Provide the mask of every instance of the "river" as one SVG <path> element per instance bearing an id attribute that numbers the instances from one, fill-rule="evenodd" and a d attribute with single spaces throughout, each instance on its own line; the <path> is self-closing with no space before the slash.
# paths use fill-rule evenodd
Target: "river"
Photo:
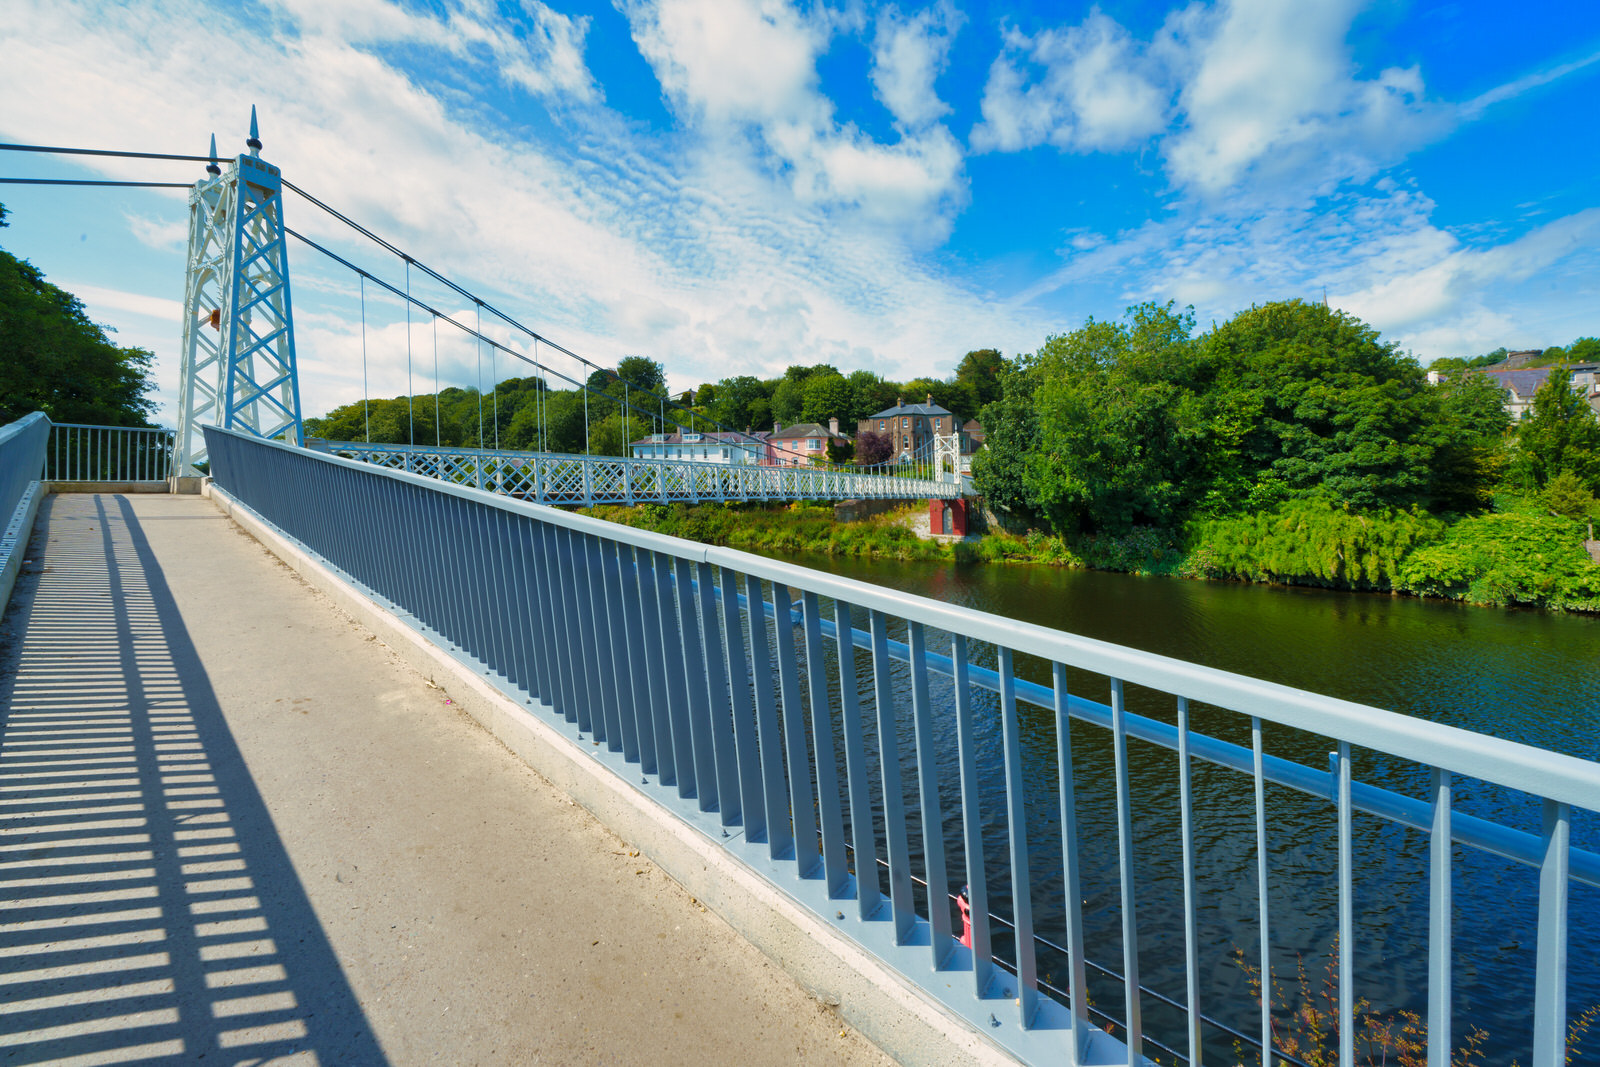
<path id="1" fill-rule="evenodd" d="M 1600 761 L 1600 618 L 1529 611 L 1506 611 L 1388 596 L 1189 581 L 1032 566 L 961 566 L 808 557 L 795 561 L 845 576 L 1588 759 Z M 1536 872 L 1457 846 L 1455 869 L 1455 1038 L 1481 1027 L 1486 1063 L 1529 1062 Z M 1257 959 L 1253 788 L 1247 775 L 1196 765 L 1201 940 L 1206 952 L 1202 997 L 1205 1013 L 1253 1034 L 1259 1032 L 1248 976 L 1229 953 Z M 1405 1009 L 1426 1015 L 1427 842 L 1425 836 L 1373 818 L 1357 817 L 1356 835 L 1357 993 L 1388 1018 Z M 1286 1013 L 1301 1001 L 1297 966 L 1306 968 L 1305 988 L 1319 996 L 1337 925 L 1333 807 L 1324 801 L 1269 787 L 1271 940 L 1282 1034 L 1293 1032 Z M 1135 743 L 1132 749 L 1142 984 L 1181 1001 L 1184 995 L 1175 759 L 1166 751 Z M 1089 960 L 1120 970 L 1120 926 L 1111 766 L 1102 731 L 1074 727 Z M 1064 941 L 1052 726 L 1046 713 L 1022 709 L 1030 798 L 1030 859 L 1039 888 L 1033 902 L 1040 935 Z M 1600 892 L 1574 885 L 1570 901 L 1569 1016 L 1600 1003 Z M 1008 914 L 996 730 L 992 721 L 979 727 L 981 749 L 989 741 L 984 804 L 993 911 Z M 1527 798 L 1462 780 L 1455 808 L 1537 831 L 1540 809 Z M 1417 769 L 1359 749 L 1353 758 L 1357 779 L 1421 797 L 1427 782 Z M 1325 768 L 1328 739 L 1269 728 L 1267 751 Z M 1196 708 L 1195 728 L 1248 746 L 1248 722 L 1212 709 Z M 1150 1034 L 1182 1049 L 1177 1016 L 1148 995 L 1142 1001 Z M 1131 690 L 1129 710 L 1174 721 L 1171 698 Z M 1091 972 L 1090 993 L 1096 1006 L 1120 1017 L 1122 989 Z M 960 823 L 952 812 L 943 827 L 954 886 L 961 882 Z M 1600 819 L 1576 812 L 1573 845 L 1600 849 Z M 955 809 L 953 742 L 941 740 L 940 777 L 948 809 Z M 1074 674 L 1073 692 L 1106 702 L 1106 680 Z M 1231 1039 L 1211 1029 L 1207 1057 L 1234 1062 Z M 1574 1062 L 1600 1063 L 1599 1025 Z M 1039 967 L 1065 984 L 1061 960 L 1045 952 Z M 1022 663 L 1018 674 L 1049 683 L 1043 665 Z"/>

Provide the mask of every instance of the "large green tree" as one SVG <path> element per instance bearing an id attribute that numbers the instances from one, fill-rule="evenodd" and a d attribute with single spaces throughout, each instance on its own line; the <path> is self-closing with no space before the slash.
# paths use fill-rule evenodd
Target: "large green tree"
<path id="1" fill-rule="evenodd" d="M 831 418 L 838 418 L 847 431 L 854 428 L 849 425 L 849 415 L 852 409 L 854 393 L 846 379 L 836 372 L 814 374 L 807 378 L 803 388 L 802 421 L 811 422 L 826 426 Z"/>
<path id="2" fill-rule="evenodd" d="M 1571 372 L 1565 367 L 1556 367 L 1535 394 L 1532 410 L 1522 419 L 1517 432 L 1518 455 L 1517 466 L 1524 486 L 1543 489 L 1562 472 L 1570 472 L 1592 492 L 1600 492 L 1600 423 L 1584 398 L 1571 388 Z"/>
<path id="3" fill-rule="evenodd" d="M 1433 432 L 1434 402 L 1419 365 L 1379 337 L 1378 331 L 1345 313 L 1319 304 L 1293 300 L 1249 308 L 1213 331 L 1205 343 L 1219 417 L 1233 424 L 1214 475 L 1220 484 L 1248 487 L 1253 507 L 1275 496 L 1298 496 L 1317 491 L 1354 507 L 1405 506 L 1430 500 L 1433 484 L 1431 466 L 1439 443 Z"/>
<path id="4" fill-rule="evenodd" d="M 147 396 L 153 387 L 148 377 L 153 355 L 138 347 L 120 347 L 109 341 L 104 328 L 92 322 L 78 298 L 46 281 L 41 270 L 0 249 L 0 426 L 39 410 L 55 421 L 122 426 L 147 426 L 156 404 Z M 6 209 L 0 204 L 0 227 L 5 226 Z"/>
<path id="5" fill-rule="evenodd" d="M 762 381 L 752 376 L 744 375 L 721 379 L 716 385 L 716 396 L 707 413 L 720 424 L 738 430 L 766 428 L 771 418 L 770 392 Z"/>
<path id="6" fill-rule="evenodd" d="M 1206 452 L 1207 420 L 1197 396 L 1205 372 L 1191 336 L 1193 317 L 1168 305 L 1140 304 L 1119 323 L 1090 320 L 1076 332 L 1052 338 L 1026 363 L 1027 371 L 1035 380 L 1033 394 L 1037 414 L 1036 443 L 1024 469 L 1035 510 L 1063 533 L 1088 529 L 1122 531 L 1135 524 L 1167 525 L 1180 520 L 1193 504 Z"/>
<path id="7" fill-rule="evenodd" d="M 1006 368 L 1005 360 L 997 349 L 982 349 L 968 352 L 957 366 L 955 377 L 957 382 L 971 387 L 975 406 L 978 410 L 999 398 L 1002 390 L 1001 380 Z"/>

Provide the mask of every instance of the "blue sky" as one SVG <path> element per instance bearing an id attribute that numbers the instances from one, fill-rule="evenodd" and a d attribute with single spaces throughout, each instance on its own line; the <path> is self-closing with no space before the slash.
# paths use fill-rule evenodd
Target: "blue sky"
<path id="1" fill-rule="evenodd" d="M 15 142 L 198 153 L 213 131 L 224 154 L 240 151 L 251 104 L 259 106 L 266 155 L 296 182 L 557 340 L 603 364 L 634 353 L 664 361 L 674 386 L 821 360 L 901 378 L 947 374 L 969 348 L 1033 351 L 1047 336 L 1149 299 L 1193 305 L 1202 327 L 1262 300 L 1324 295 L 1421 358 L 1560 344 L 1600 328 L 1600 4 L 1313 0 L 1196 3 L 797 5 L 774 0 L 620 0 L 616 3 L 340 0 L 108 4 L 10 0 L 0 12 L 0 137 Z M 187 210 L 182 192 L 0 187 L 13 219 L 0 242 L 84 298 L 95 318 L 156 353 L 165 418 L 173 418 Z M 296 245 L 292 265 L 306 412 L 407 388 L 407 330 L 401 305 L 368 291 L 365 331 L 355 279 Z M 0 175 L 189 180 L 199 166 L 0 155 Z M 401 284 L 404 269 L 294 198 L 288 221 Z M 443 328 L 436 349 L 441 383 L 468 385 L 510 373 Z M 433 324 L 414 319 L 410 332 L 412 386 L 432 388 Z M 469 322 L 471 304 L 416 284 L 419 292 Z"/>

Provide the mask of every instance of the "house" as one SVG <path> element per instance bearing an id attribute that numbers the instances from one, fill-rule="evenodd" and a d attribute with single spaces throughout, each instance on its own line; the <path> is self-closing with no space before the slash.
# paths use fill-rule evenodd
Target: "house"
<path id="1" fill-rule="evenodd" d="M 908 459 L 932 453 L 932 437 L 958 433 L 958 421 L 952 412 L 934 403 L 930 393 L 923 404 L 906 404 L 898 398 L 896 406 L 859 421 L 857 428 L 858 433 L 870 431 L 889 436 L 893 442 L 894 454 L 897 458 Z"/>
<path id="2" fill-rule="evenodd" d="M 631 443 L 630 448 L 635 458 L 661 459 L 743 465 L 772 465 L 772 449 L 765 431 L 750 433 L 680 431 L 669 434 L 653 434 Z"/>
<path id="3" fill-rule="evenodd" d="M 1506 369 L 1495 368 L 1478 371 L 1497 383 L 1503 394 L 1503 405 L 1514 423 L 1532 410 L 1534 395 L 1547 379 L 1554 367 Z M 1593 410 L 1600 414 L 1600 363 L 1570 364 L 1571 388 L 1585 398 Z"/>
<path id="4" fill-rule="evenodd" d="M 850 444 L 850 438 L 840 433 L 837 418 L 830 418 L 828 428 L 815 423 L 799 423 L 786 427 L 780 427 L 776 422 L 774 432 L 768 436 L 773 457 L 771 465 L 784 466 L 803 466 L 826 460 L 829 444 Z"/>

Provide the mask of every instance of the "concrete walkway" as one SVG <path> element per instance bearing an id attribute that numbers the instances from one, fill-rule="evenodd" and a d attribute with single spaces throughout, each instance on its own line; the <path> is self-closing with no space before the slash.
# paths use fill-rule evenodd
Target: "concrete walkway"
<path id="1" fill-rule="evenodd" d="M 880 1063 L 885 1058 L 712 914 L 515 758 L 385 647 L 196 496 L 54 496 L 46 501 L 0 640 L 0 1063 L 196 1063 L 699 1064 Z"/>

